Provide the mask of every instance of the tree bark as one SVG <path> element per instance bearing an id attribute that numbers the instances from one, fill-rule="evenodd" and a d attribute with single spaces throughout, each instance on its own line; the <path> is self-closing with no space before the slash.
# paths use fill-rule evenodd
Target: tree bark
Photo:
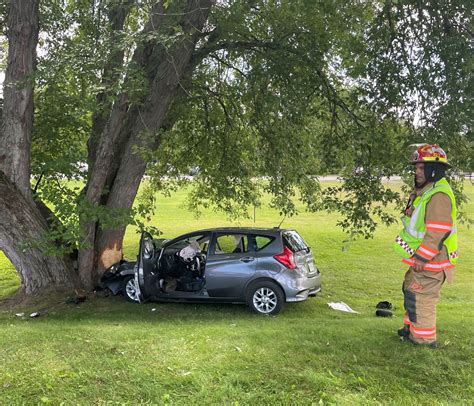
<path id="1" fill-rule="evenodd" d="M 123 155 L 122 161 L 108 198 L 107 207 L 114 209 L 118 208 L 125 209 L 131 208 L 146 169 L 146 163 L 140 155 L 135 152 L 137 147 L 145 148 L 154 146 L 160 141 L 155 139 L 154 135 L 165 122 L 171 106 L 176 97 L 183 79 L 192 73 L 189 68 L 199 34 L 207 20 L 212 1 L 189 1 L 186 17 L 182 22 L 182 27 L 187 36 L 171 50 L 164 50 L 167 55 L 162 55 L 151 88 L 150 94 L 132 129 L 130 138 Z M 126 227 L 100 231 L 97 240 L 96 247 L 98 254 L 98 269 L 99 273 L 122 258 L 122 244 Z M 146 132 L 149 137 L 143 137 Z"/>
<path id="2" fill-rule="evenodd" d="M 128 94 L 124 92 L 118 96 L 112 108 L 108 120 L 94 149 L 96 150 L 93 156 L 89 153 L 93 160 L 86 188 L 86 203 L 92 206 L 106 203 L 108 192 L 113 183 L 119 166 L 124 147 L 130 135 L 130 125 L 135 119 L 138 110 L 130 108 Z M 81 218 L 83 238 L 78 257 L 80 279 L 86 287 L 92 287 L 100 275 L 96 273 L 97 252 L 95 245 L 98 226 L 97 222 Z M 132 62 L 145 70 L 149 65 L 154 43 L 150 42 L 137 47 L 132 58 Z M 148 33 L 160 26 L 165 15 L 162 2 L 157 2 L 152 9 L 149 21 L 144 28 L 142 34 Z"/>
<path id="3" fill-rule="evenodd" d="M 98 94 L 96 98 L 98 106 L 98 110 L 94 112 L 92 123 L 92 133 L 87 143 L 88 149 L 88 157 L 89 171 L 92 171 L 97 150 L 97 143 L 106 125 L 112 106 L 111 100 L 115 89 L 119 81 L 124 62 L 124 49 L 120 47 L 114 46 L 114 40 L 120 39 L 120 33 L 124 27 L 125 20 L 132 6 L 132 0 L 127 0 L 123 2 L 112 3 L 107 13 L 111 32 L 111 36 L 110 40 L 112 49 L 103 70 L 102 79 L 102 85 L 104 90 Z"/>
<path id="4" fill-rule="evenodd" d="M 156 143 L 155 134 L 165 121 L 180 84 L 188 69 L 194 49 L 200 33 L 208 17 L 213 0 L 189 0 L 186 8 L 179 22 L 185 34 L 174 46 L 168 49 L 161 45 L 148 43 L 142 48 L 137 50 L 134 56 L 135 61 L 139 61 L 150 80 L 150 92 L 142 107 L 127 110 L 127 120 L 116 120 L 113 108 L 109 123 L 116 122 L 121 124 L 120 130 L 114 133 L 104 131 L 100 141 L 92 175 L 87 190 L 89 202 L 97 204 L 101 195 L 107 178 L 113 179 L 107 198 L 107 208 L 131 209 L 147 164 L 140 155 L 136 153 L 136 147 L 150 147 Z M 88 234 L 88 243 L 95 247 L 80 251 L 79 268 L 82 281 L 92 285 L 95 279 L 109 266 L 122 258 L 122 242 L 126 226 L 111 230 L 96 230 L 94 226 L 89 225 Z M 156 15 L 151 15 L 152 22 L 145 29 L 157 28 L 167 14 L 162 10 L 156 10 Z M 92 271 L 94 263 L 98 266 L 98 274 Z M 113 150 L 118 145 L 123 148 Z M 109 173 L 112 167 L 115 173 Z M 153 61 L 158 61 L 154 68 Z"/>
<path id="5" fill-rule="evenodd" d="M 45 218 L 52 213 L 33 200 L 30 185 L 30 150 L 33 121 L 33 103 L 34 73 L 36 62 L 36 49 L 39 28 L 38 24 L 39 0 L 24 1 L 20 0 L 12 0 L 10 3 L 8 29 L 9 48 L 4 88 L 4 107 L 2 113 L 2 125 L 0 135 L 0 248 L 6 255 L 19 273 L 21 281 L 21 293 L 29 295 L 54 290 L 68 290 L 76 286 L 77 279 L 71 262 L 66 258 L 45 255 L 40 246 L 45 240 L 48 224 Z"/>
<path id="6" fill-rule="evenodd" d="M 20 275 L 21 281 L 21 292 L 30 295 L 52 290 L 67 290 L 77 286 L 76 282 L 77 278 L 71 262 L 65 258 L 45 255 L 36 245 L 42 241 L 48 229 L 47 223 L 32 200 L 24 197 L 20 191 L 10 182 L 0 170 L 0 206 L 2 210 L 0 218 L 0 248 L 6 255 Z"/>
<path id="7" fill-rule="evenodd" d="M 11 0 L 8 21 L 8 38 L 9 44 L 7 64 L 4 85 L 4 100 L 2 126 L 0 141 L 0 169 L 25 197 L 29 198 L 31 194 L 30 189 L 30 149 L 33 120 L 33 75 L 36 63 L 36 47 L 38 39 L 39 25 L 38 19 L 39 9 L 39 0 L 24 1 L 20 0 Z"/>

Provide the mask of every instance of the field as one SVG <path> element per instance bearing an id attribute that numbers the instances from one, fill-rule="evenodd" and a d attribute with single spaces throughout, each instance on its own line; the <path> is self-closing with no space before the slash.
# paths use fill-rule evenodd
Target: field
<path id="1" fill-rule="evenodd" d="M 443 287 L 438 312 L 438 350 L 419 348 L 399 341 L 395 331 L 402 323 L 403 309 L 401 287 L 405 267 L 390 248 L 398 227 L 380 227 L 374 239 L 356 241 L 344 246 L 345 235 L 336 225 L 336 217 L 323 213 L 307 213 L 302 210 L 299 216 L 284 220 L 282 227 L 297 229 L 310 245 L 322 274 L 323 290 L 319 296 L 303 303 L 287 304 L 283 312 L 274 318 L 252 315 L 244 305 L 209 305 L 149 303 L 138 305 L 126 302 L 120 297 L 92 297 L 79 305 L 55 302 L 44 308 L 18 308 L 0 307 L 0 404 L 82 404 L 86 405 L 145 404 L 175 405 L 202 404 L 252 405 L 269 404 L 382 404 L 405 405 L 472 404 L 474 399 L 473 367 L 474 230 L 463 225 L 459 227 L 461 256 L 454 283 Z M 223 225 L 276 226 L 281 220 L 277 212 L 265 206 L 256 210 L 256 219 L 230 223 L 220 214 L 206 210 L 198 220 L 183 207 L 184 191 L 167 198 L 160 197 L 153 224 L 162 230 L 166 239 L 191 230 Z M 0 257 L 0 298 L 15 293 L 19 282 L 14 270 L 4 257 Z M 396 307 L 394 318 L 375 318 L 375 303 L 389 299 Z M 126 257 L 135 258 L 139 236 L 130 227 L 125 240 Z M 331 310 L 326 304 L 343 301 L 360 313 L 348 314 Z M 470 217 L 474 218 L 474 187 L 469 182 L 465 188 L 471 200 L 466 208 Z M 16 313 L 41 312 L 39 318 L 17 317 Z"/>

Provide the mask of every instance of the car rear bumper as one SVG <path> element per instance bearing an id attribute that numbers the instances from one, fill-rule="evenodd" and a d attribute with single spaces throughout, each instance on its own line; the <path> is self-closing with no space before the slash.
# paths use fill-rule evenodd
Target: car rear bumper
<path id="1" fill-rule="evenodd" d="M 311 290 L 307 289 L 299 292 L 293 297 L 289 298 L 287 297 L 286 301 L 289 302 L 295 302 L 307 300 L 309 297 L 313 297 L 317 295 L 321 290 L 321 288 L 316 288 Z"/>
<path id="2" fill-rule="evenodd" d="M 291 270 L 285 270 L 278 275 L 277 280 L 284 290 L 286 298 L 286 302 L 295 302 L 307 300 L 310 297 L 314 296 L 321 291 L 321 275 L 319 272 L 311 276 L 307 276 Z"/>

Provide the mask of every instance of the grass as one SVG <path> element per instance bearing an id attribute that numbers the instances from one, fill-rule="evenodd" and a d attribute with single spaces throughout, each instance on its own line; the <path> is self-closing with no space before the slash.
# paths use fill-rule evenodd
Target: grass
<path id="1" fill-rule="evenodd" d="M 400 288 L 405 267 L 391 250 L 391 243 L 398 227 L 381 227 L 373 240 L 352 242 L 347 249 L 343 249 L 344 234 L 335 225 L 337 219 L 324 213 L 314 214 L 302 212 L 298 217 L 285 220 L 283 227 L 295 227 L 311 246 L 323 278 L 323 291 L 320 296 L 303 303 L 288 304 L 278 317 L 263 317 L 251 314 L 244 305 L 178 304 L 149 303 L 140 305 L 125 302 L 121 297 L 91 298 L 79 306 L 56 303 L 44 308 L 0 308 L 0 404 L 164 404 L 361 404 L 425 405 L 442 404 L 471 404 L 474 397 L 472 374 L 474 320 L 472 311 L 474 288 L 473 281 L 474 257 L 472 251 L 474 231 L 463 226 L 459 229 L 461 257 L 454 285 L 444 285 L 438 310 L 438 337 L 441 347 L 436 351 L 400 343 L 394 332 L 402 323 L 403 308 Z M 229 224 L 222 215 L 206 211 L 198 221 L 183 208 L 184 192 L 179 192 L 170 198 L 160 198 L 154 223 L 168 238 L 195 229 Z M 0 257 L 0 296 L 10 296 L 18 287 L 18 278 L 5 259 Z M 256 226 L 274 227 L 280 220 L 276 212 L 264 207 L 256 211 Z M 387 319 L 374 317 L 375 304 L 381 300 L 389 300 L 396 306 L 395 317 Z M 132 258 L 136 252 L 139 236 L 129 228 L 125 241 L 125 254 Z M 328 301 L 344 301 L 360 314 L 346 314 L 328 309 Z M 466 210 L 474 218 L 474 187 L 468 185 L 467 190 L 471 200 Z M 40 309 L 41 316 L 36 318 L 14 316 L 19 311 L 31 312 Z M 255 225 L 252 220 L 236 223 L 240 225 Z"/>

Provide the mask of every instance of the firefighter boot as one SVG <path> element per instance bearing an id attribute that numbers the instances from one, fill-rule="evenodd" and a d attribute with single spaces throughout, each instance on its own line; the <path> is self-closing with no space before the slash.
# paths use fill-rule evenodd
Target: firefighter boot
<path id="1" fill-rule="evenodd" d="M 401 337 L 408 337 L 410 332 L 410 328 L 409 325 L 405 324 L 402 328 L 398 329 L 397 334 Z"/>
<path id="2" fill-rule="evenodd" d="M 422 343 L 414 341 L 408 336 L 404 336 L 403 335 L 402 340 L 404 343 L 410 343 L 416 346 L 423 347 L 428 347 L 426 348 L 434 349 L 438 348 L 438 345 L 436 341 L 431 342 L 427 343 Z"/>

